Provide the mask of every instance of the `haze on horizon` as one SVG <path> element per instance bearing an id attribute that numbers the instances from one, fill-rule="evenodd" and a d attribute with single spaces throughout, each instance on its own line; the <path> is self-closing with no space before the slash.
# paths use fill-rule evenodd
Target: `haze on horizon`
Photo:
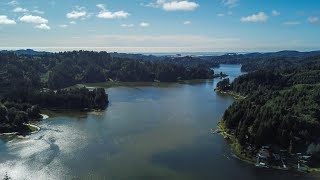
<path id="1" fill-rule="evenodd" d="M 0 2 L 0 49 L 12 49 L 31 48 L 37 50 L 58 51 L 83 49 L 88 50 L 99 50 L 124 52 L 239 52 L 293 50 L 305 51 L 314 50 L 319 50 L 320 37 L 318 33 L 320 29 L 320 1 L 316 0 L 285 0 L 281 1 L 275 0 L 264 1 L 236 0 L 120 0 L 94 0 L 88 1 L 70 0 L 66 1 L 58 0 L 41 1 L 37 0 L 5 0 Z"/>

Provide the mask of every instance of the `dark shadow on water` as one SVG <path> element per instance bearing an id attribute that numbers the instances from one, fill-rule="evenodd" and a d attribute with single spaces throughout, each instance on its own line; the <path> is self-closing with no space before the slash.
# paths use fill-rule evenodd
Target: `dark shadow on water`
<path id="1" fill-rule="evenodd" d="M 257 180 L 255 179 L 264 180 L 314 180 L 320 178 L 294 172 L 281 171 L 270 169 L 260 169 L 232 157 L 232 155 L 227 147 L 222 147 L 221 142 L 211 142 L 218 140 L 218 137 L 201 137 L 195 144 L 184 146 L 174 150 L 157 154 L 150 159 L 151 163 L 168 168 L 178 173 L 186 175 L 195 179 L 212 179 L 227 180 L 234 179 Z M 219 135 L 211 135 L 215 136 Z"/>
<path id="2" fill-rule="evenodd" d="M 202 142 L 197 145 L 192 145 L 184 146 L 172 151 L 159 153 L 153 156 L 151 160 L 152 163 L 164 166 L 175 171 L 179 173 L 186 174 L 195 178 L 204 178 L 215 177 L 214 166 L 216 165 L 215 161 L 217 160 L 217 154 L 215 154 L 207 144 Z"/>

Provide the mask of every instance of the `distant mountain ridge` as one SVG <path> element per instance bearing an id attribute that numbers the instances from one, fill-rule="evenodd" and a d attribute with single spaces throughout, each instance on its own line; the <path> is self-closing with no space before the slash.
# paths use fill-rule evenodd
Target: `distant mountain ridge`
<path id="1" fill-rule="evenodd" d="M 19 50 L 2 50 L 0 51 L 1 53 L 5 53 L 12 52 L 18 55 L 41 55 L 48 54 L 51 52 L 40 51 L 36 51 L 32 49 L 21 49 Z"/>
<path id="2" fill-rule="evenodd" d="M 133 59 L 148 60 L 152 61 L 157 60 L 162 60 L 169 57 L 173 58 L 182 57 L 197 57 L 201 59 L 216 58 L 222 57 L 225 58 L 227 57 L 232 58 L 239 57 L 244 58 L 242 57 L 249 58 L 267 58 L 274 57 L 272 58 L 287 57 L 295 57 L 300 58 L 305 57 L 316 56 L 320 55 L 320 50 L 316 51 L 306 51 L 304 52 L 292 50 L 282 50 L 284 51 L 270 52 L 259 52 L 237 53 L 226 53 L 222 55 L 221 54 L 213 55 L 205 55 L 205 53 L 201 56 L 186 55 L 184 56 L 180 54 L 172 55 L 162 55 L 162 56 L 150 54 L 138 53 L 125 53 L 109 52 L 109 53 L 112 57 L 123 58 Z M 3 53 L 12 52 L 18 55 L 42 55 L 51 53 L 52 52 L 40 51 L 36 51 L 32 49 L 21 49 L 17 50 L 0 50 L 0 53 Z"/>
<path id="3" fill-rule="evenodd" d="M 249 53 L 244 55 L 253 57 L 255 56 L 270 57 L 302 57 L 315 56 L 320 55 L 320 51 L 312 51 L 304 52 L 288 50 L 284 50 L 284 51 L 273 52 L 263 53 Z"/>

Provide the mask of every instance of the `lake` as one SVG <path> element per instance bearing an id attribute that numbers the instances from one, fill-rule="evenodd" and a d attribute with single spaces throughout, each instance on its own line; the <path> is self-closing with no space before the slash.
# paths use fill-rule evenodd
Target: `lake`
<path id="1" fill-rule="evenodd" d="M 229 180 L 235 179 L 258 180 L 299 180 L 318 179 L 293 172 L 281 171 L 269 169 L 260 169 L 240 161 L 233 157 L 225 140 L 219 135 L 210 133 L 210 129 L 215 128 L 225 111 L 235 100 L 231 97 L 218 95 L 213 91 L 220 79 L 196 81 L 181 84 L 175 83 L 143 83 L 107 88 L 111 105 L 104 112 L 96 113 L 67 113 L 57 114 L 37 124 L 42 128 L 40 132 L 24 138 L 0 138 L 0 177 L 4 177 L 5 171 L 13 180 L 28 179 L 50 179 L 54 180 L 69 179 L 89 179 L 124 180 L 174 179 L 193 180 L 206 179 Z M 241 74 L 240 65 L 222 65 L 215 72 L 225 72 L 233 79 Z"/>

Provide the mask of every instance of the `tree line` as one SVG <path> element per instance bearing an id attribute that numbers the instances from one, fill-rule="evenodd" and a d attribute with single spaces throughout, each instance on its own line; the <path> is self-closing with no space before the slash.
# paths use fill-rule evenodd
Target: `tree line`
<path id="1" fill-rule="evenodd" d="M 306 152 L 318 159 L 320 158 L 320 60 L 320 56 L 316 57 L 310 57 L 295 59 L 284 59 L 278 60 L 274 59 L 262 60 L 258 61 L 253 64 L 255 70 L 237 78 L 229 85 L 231 90 L 247 97 L 233 103 L 224 113 L 223 120 L 229 131 L 234 133 L 240 144 L 245 147 L 247 143 L 260 147 L 264 145 L 272 144 L 291 151 L 292 153 L 297 152 Z M 220 82 L 220 87 L 228 87 L 228 83 L 227 80 Z"/>
<path id="2" fill-rule="evenodd" d="M 151 60 L 147 58 L 138 59 L 145 56 L 126 56 L 117 57 L 114 53 L 113 55 L 106 52 L 78 51 L 71 52 L 51 53 L 24 53 L 4 52 L 0 53 L 0 104 L 1 108 L 0 133 L 15 131 L 22 132 L 27 130 L 24 124 L 32 120 L 36 120 L 40 118 L 40 109 L 44 108 L 51 109 L 69 109 L 80 110 L 105 109 L 109 101 L 108 96 L 104 89 L 100 88 L 90 91 L 85 88 L 69 88 L 80 83 L 92 83 L 112 81 L 123 81 L 127 82 L 142 81 L 150 82 L 154 81 L 167 82 L 175 82 L 183 80 L 212 78 L 214 74 L 209 65 L 194 58 L 190 58 L 175 60 L 170 59 Z"/>

